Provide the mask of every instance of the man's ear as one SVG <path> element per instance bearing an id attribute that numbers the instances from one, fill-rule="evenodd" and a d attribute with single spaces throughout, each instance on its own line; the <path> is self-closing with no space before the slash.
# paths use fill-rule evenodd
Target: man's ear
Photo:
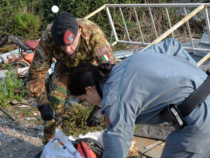
<path id="1" fill-rule="evenodd" d="M 81 33 L 81 28 L 79 28 L 79 33 Z"/>

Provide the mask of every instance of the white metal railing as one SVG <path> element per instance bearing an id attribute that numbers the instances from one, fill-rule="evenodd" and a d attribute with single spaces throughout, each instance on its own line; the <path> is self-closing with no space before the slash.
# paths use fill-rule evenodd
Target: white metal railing
<path id="1" fill-rule="evenodd" d="M 188 21 L 191 18 L 202 11 L 204 14 L 205 21 L 209 39 L 208 44 L 210 44 L 210 27 L 209 22 L 208 7 L 210 7 L 210 3 L 170 3 L 168 4 L 106 4 L 96 10 L 90 14 L 83 18 L 87 19 L 104 9 L 106 9 L 106 11 L 110 24 L 115 41 L 112 44 L 114 45 L 119 43 L 122 44 L 128 44 L 144 46 L 145 47 L 142 51 L 155 44 L 161 41 L 171 34 L 173 39 L 174 37 L 174 31 L 179 27 L 186 23 L 189 37 L 191 43 L 191 47 L 185 47 L 183 48 L 189 51 L 200 51 L 208 54 L 196 64 L 199 66 L 204 62 L 210 57 L 210 49 L 196 48 L 194 46 L 193 40 L 191 32 L 190 25 Z M 153 42 L 149 43 L 145 43 L 144 36 L 141 30 L 141 27 L 136 10 L 142 8 L 147 8 L 149 11 L 150 16 L 152 24 L 155 34 L 156 38 Z M 129 8 L 133 8 L 133 11 L 135 15 L 137 26 L 137 30 L 138 28 L 141 40 L 142 41 L 132 41 L 130 37 L 129 33 L 122 10 L 122 8 L 126 8 L 125 7 Z M 165 9 L 166 14 L 169 27 L 169 29 L 161 35 L 159 37 L 158 35 L 155 24 L 151 9 L 151 8 L 155 8 L 161 8 Z M 110 12 L 110 8 L 114 8 L 119 9 L 123 23 L 127 37 L 128 40 L 123 40 L 118 38 L 118 36 L 114 23 L 114 19 L 111 15 Z M 169 13 L 168 8 L 176 8 L 174 7 L 178 7 L 183 9 L 184 11 L 185 17 L 174 25 L 173 27 L 171 24 L 171 22 Z M 194 9 L 191 13 L 187 14 L 187 9 L 185 8 L 190 8 Z"/>

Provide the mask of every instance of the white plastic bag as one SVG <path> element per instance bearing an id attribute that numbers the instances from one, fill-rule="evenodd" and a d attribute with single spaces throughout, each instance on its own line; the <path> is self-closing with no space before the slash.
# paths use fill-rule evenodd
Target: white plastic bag
<path id="1" fill-rule="evenodd" d="M 82 157 L 77 151 L 70 140 L 63 134 L 64 133 L 57 129 L 56 130 L 55 135 L 53 140 L 52 140 L 46 144 L 42 153 L 41 158 L 82 158 Z"/>
<path id="2" fill-rule="evenodd" d="M 83 135 L 80 134 L 78 138 L 77 136 L 77 140 L 79 138 L 91 138 L 96 140 L 97 141 L 103 146 L 103 135 L 104 131 L 96 131 L 94 132 L 88 132 L 87 134 Z M 74 137 L 70 136 L 69 135 L 69 139 L 73 141 L 75 141 Z"/>

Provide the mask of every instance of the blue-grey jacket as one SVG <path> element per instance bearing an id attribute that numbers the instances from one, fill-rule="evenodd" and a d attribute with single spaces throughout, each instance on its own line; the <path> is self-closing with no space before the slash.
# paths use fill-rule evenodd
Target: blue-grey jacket
<path id="1" fill-rule="evenodd" d="M 188 53 L 184 50 L 179 42 L 173 39 L 168 39 L 155 45 L 141 53 L 137 53 L 123 60 L 113 67 L 109 79 L 103 84 L 101 84 L 101 89 L 103 93 L 103 98 L 101 104 L 101 112 L 107 115 L 110 123 L 108 129 L 103 133 L 104 151 L 103 158 L 122 158 L 126 157 L 129 147 L 131 143 L 135 128 L 135 123 L 140 124 L 148 124 L 153 125 L 165 122 L 160 115 L 161 110 L 166 106 L 170 104 L 174 104 L 178 106 L 181 103 L 201 85 L 207 76 L 196 64 L 196 63 Z"/>

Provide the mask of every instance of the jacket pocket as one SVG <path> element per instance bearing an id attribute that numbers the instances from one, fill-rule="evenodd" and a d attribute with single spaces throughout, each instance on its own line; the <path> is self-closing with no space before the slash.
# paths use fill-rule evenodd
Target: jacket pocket
<path id="1" fill-rule="evenodd" d="M 177 130 L 175 131 L 174 131 L 170 134 L 169 135 L 167 139 L 171 142 L 178 148 L 184 151 L 194 153 L 200 154 L 203 153 L 206 148 L 206 144 L 207 145 L 209 141 L 209 137 L 206 137 L 206 135 L 199 134 L 194 136 L 189 136 L 189 134 L 187 133 L 183 133 Z"/>

